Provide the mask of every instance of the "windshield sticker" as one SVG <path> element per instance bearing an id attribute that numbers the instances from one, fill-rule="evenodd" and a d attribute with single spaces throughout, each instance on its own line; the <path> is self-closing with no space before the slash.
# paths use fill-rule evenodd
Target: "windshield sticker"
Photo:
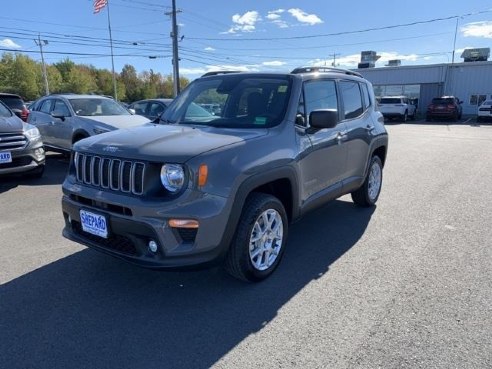
<path id="1" fill-rule="evenodd" d="M 278 92 L 281 93 L 285 93 L 287 91 L 287 87 L 286 85 L 282 85 L 278 87 Z"/>
<path id="2" fill-rule="evenodd" d="M 267 118 L 265 117 L 256 117 L 254 123 L 254 124 L 258 125 L 262 125 L 266 124 Z"/>

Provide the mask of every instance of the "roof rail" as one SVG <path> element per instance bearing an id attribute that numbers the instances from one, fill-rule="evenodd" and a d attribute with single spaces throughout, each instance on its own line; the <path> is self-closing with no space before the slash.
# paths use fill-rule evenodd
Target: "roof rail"
<path id="1" fill-rule="evenodd" d="M 328 67 L 320 66 L 313 66 L 309 67 L 302 67 L 296 68 L 290 72 L 293 74 L 309 73 L 318 72 L 328 72 L 339 73 L 356 76 L 359 77 L 363 77 L 360 73 L 345 69 Z"/>
<path id="2" fill-rule="evenodd" d="M 241 73 L 241 71 L 229 70 L 230 71 L 222 70 L 220 71 L 214 71 L 208 72 L 202 75 L 202 77 L 218 75 L 223 74 L 237 73 Z"/>

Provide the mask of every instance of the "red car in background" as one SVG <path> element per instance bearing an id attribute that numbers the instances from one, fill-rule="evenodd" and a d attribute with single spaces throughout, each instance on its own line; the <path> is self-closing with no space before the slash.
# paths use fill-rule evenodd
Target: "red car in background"
<path id="1" fill-rule="evenodd" d="M 427 109 L 426 118 L 427 121 L 432 121 L 433 119 L 440 118 L 450 119 L 456 121 L 462 117 L 462 102 L 457 97 L 451 96 L 445 96 L 437 98 L 433 98 Z"/>
<path id="2" fill-rule="evenodd" d="M 26 106 L 23 100 L 20 96 L 16 94 L 6 93 L 0 93 L 0 100 L 12 110 L 12 112 L 20 118 L 25 122 L 27 122 L 28 114 L 29 116 L 29 111 Z"/>

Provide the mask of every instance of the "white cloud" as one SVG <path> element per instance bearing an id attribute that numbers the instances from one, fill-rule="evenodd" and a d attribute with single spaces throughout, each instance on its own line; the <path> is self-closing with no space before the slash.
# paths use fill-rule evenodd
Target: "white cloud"
<path id="1" fill-rule="evenodd" d="M 463 33 L 464 37 L 473 37 L 488 38 L 492 38 L 492 21 L 485 21 L 481 22 L 475 22 L 467 24 L 459 29 Z"/>
<path id="2" fill-rule="evenodd" d="M 276 9 L 278 10 L 268 11 L 268 15 L 266 17 L 267 19 L 272 20 L 277 20 L 281 18 L 281 15 L 279 15 L 285 12 L 285 10 L 283 9 Z"/>
<path id="3" fill-rule="evenodd" d="M 323 23 L 323 22 L 317 15 L 313 14 L 309 14 L 298 8 L 293 8 L 288 10 L 289 13 L 300 22 L 312 25 Z"/>
<path id="4" fill-rule="evenodd" d="M 256 72 L 260 70 L 258 65 L 208 65 L 201 68 L 180 68 L 180 74 L 187 75 L 202 75 L 208 72 L 215 71 L 227 71 L 229 70 L 245 72 Z"/>
<path id="5" fill-rule="evenodd" d="M 6 48 L 17 49 L 22 47 L 11 40 L 9 39 L 3 39 L 5 40 L 0 40 L 0 46 Z"/>
<path id="6" fill-rule="evenodd" d="M 257 22 L 261 19 L 257 11 L 248 11 L 242 15 L 236 14 L 232 16 L 232 20 L 234 24 L 226 33 L 247 32 L 251 32 L 255 30 L 255 26 Z"/>
<path id="7" fill-rule="evenodd" d="M 212 47 L 207 47 L 203 50 L 208 51 L 215 51 L 216 49 Z"/>
<path id="8" fill-rule="evenodd" d="M 263 62 L 262 65 L 267 66 L 275 67 L 280 66 L 282 66 L 286 64 L 286 62 L 280 61 L 265 61 L 267 62 Z"/>

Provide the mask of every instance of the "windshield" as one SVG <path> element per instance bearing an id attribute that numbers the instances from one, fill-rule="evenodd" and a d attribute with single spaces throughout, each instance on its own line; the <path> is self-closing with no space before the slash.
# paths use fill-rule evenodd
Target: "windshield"
<path id="1" fill-rule="evenodd" d="M 171 104 L 161 117 L 163 123 L 191 124 L 210 125 L 210 126 L 239 128 L 270 127 L 280 123 L 285 115 L 291 82 L 289 76 L 254 76 L 237 74 L 239 75 L 222 75 L 215 77 L 196 80 Z"/>
<path id="2" fill-rule="evenodd" d="M 9 109 L 0 102 L 0 117 L 11 117 L 12 115 Z"/>
<path id="3" fill-rule="evenodd" d="M 401 103 L 401 99 L 399 98 L 381 98 L 380 100 L 380 104 L 399 104 Z"/>
<path id="4" fill-rule="evenodd" d="M 22 100 L 18 97 L 12 96 L 2 96 L 0 99 L 8 106 L 12 109 L 17 109 L 21 110 L 24 108 L 24 104 Z"/>
<path id="5" fill-rule="evenodd" d="M 101 116 L 124 115 L 131 115 L 127 110 L 115 101 L 111 99 L 103 98 L 79 98 L 75 99 L 68 99 L 76 115 L 81 116 Z"/>
<path id="6" fill-rule="evenodd" d="M 432 101 L 433 104 L 451 104 L 453 103 L 453 99 L 449 98 L 434 98 Z"/>

